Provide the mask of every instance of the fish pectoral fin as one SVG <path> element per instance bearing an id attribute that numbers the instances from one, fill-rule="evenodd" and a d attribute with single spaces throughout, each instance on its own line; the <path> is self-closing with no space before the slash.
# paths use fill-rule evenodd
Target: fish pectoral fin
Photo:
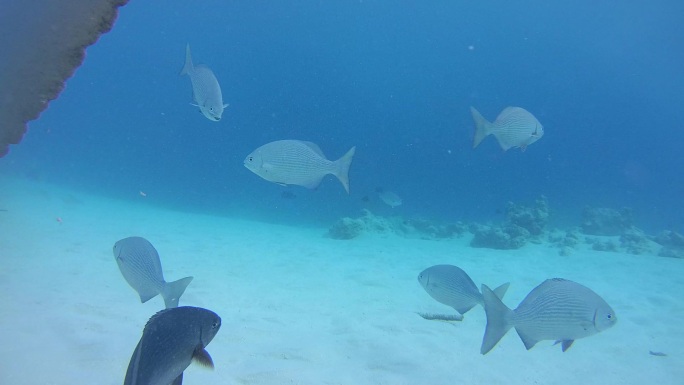
<path id="1" fill-rule="evenodd" d="M 159 294 L 158 292 L 155 292 L 151 293 L 139 293 L 141 303 L 145 303 Z"/>
<path id="2" fill-rule="evenodd" d="M 223 105 L 223 108 L 225 108 L 229 107 L 229 104 L 227 103 Z"/>
<path id="3" fill-rule="evenodd" d="M 183 379 L 183 372 L 181 372 L 179 376 L 175 378 L 171 384 L 169 385 L 182 385 Z"/>
<path id="4" fill-rule="evenodd" d="M 202 347 L 198 346 L 196 350 L 193 353 L 192 360 L 198 364 L 205 367 L 213 369 L 214 367 L 213 361 L 209 353 Z"/>
<path id="5" fill-rule="evenodd" d="M 522 332 L 516 328 L 516 331 L 524 344 L 527 350 L 529 350 L 533 347 L 535 346 L 538 341 L 538 340 L 534 339 Z"/>
<path id="6" fill-rule="evenodd" d="M 321 184 L 323 177 L 322 175 L 320 178 L 316 178 L 309 181 L 305 183 L 302 183 L 302 187 L 303 186 L 310 189 L 315 189 Z"/>
<path id="7" fill-rule="evenodd" d="M 465 306 L 454 309 L 456 310 L 462 315 L 469 311 L 470 310 L 476 305 L 474 304 L 466 306 Z"/>

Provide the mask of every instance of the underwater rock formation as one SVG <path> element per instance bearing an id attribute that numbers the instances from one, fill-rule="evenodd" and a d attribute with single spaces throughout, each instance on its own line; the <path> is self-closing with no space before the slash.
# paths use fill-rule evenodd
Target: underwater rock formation
<path id="1" fill-rule="evenodd" d="M 631 208 L 623 208 L 619 211 L 611 208 L 598 208 L 586 207 L 583 211 L 581 228 L 584 234 L 592 235 L 611 236 L 618 236 L 628 229 L 632 227 L 633 221 Z"/>
<path id="2" fill-rule="evenodd" d="M 548 199 L 543 195 L 535 201 L 535 205 L 532 207 L 516 204 L 512 202 L 508 202 L 506 210 L 506 214 L 508 223 L 514 225 L 524 228 L 532 235 L 541 235 L 548 221 L 549 214 Z"/>
<path id="3" fill-rule="evenodd" d="M 541 243 L 544 229 L 548 222 L 549 214 L 549 208 L 547 198 L 543 196 L 536 200 L 534 206 L 530 207 L 509 202 L 506 209 L 506 222 L 499 226 L 486 226 L 474 224 L 470 226 L 470 232 L 474 234 L 474 238 L 471 242 L 471 247 L 501 249 L 516 249 L 522 247 L 528 242 Z"/>
<path id="4" fill-rule="evenodd" d="M 466 225 L 460 222 L 444 224 L 424 219 L 407 219 L 409 220 L 404 220 L 399 228 L 401 234 L 405 236 L 413 236 L 418 235 L 422 238 L 435 239 L 441 239 L 459 237 L 468 231 L 468 229 Z"/>
<path id="5" fill-rule="evenodd" d="M 635 227 L 631 227 L 623 232 L 620 237 L 620 246 L 628 253 L 637 255 L 644 254 L 654 254 L 654 243 L 649 236 L 639 229 Z"/>
<path id="6" fill-rule="evenodd" d="M 488 248 L 504 250 L 520 248 L 526 244 L 530 236 L 530 232 L 524 228 L 513 224 L 509 224 L 504 226 L 499 226 L 471 225 L 470 230 L 474 235 L 470 245 L 477 248 Z"/>
<path id="7" fill-rule="evenodd" d="M 330 228 L 328 233 L 331 238 L 336 239 L 345 240 L 352 239 L 358 236 L 362 233 L 364 229 L 364 225 L 362 221 L 358 219 L 354 219 L 346 217 L 339 220 Z"/>
<path id="8" fill-rule="evenodd" d="M 61 1 L 39 0 L 25 0 L 21 1 L 0 1 L 0 49 L 2 56 L 0 63 L 0 133 L 0 158 L 8 152 L 9 144 L 18 144 L 26 130 L 26 126 L 29 121 L 36 119 L 47 106 L 49 102 L 57 97 L 64 87 L 64 83 L 81 64 L 85 55 L 85 49 L 96 42 L 100 35 L 110 30 L 117 16 L 117 9 L 129 0 L 79 0 Z"/>
<path id="9" fill-rule="evenodd" d="M 577 228 L 572 228 L 564 232 L 559 232 L 557 231 L 549 234 L 548 241 L 553 244 L 560 249 L 559 251 L 559 255 L 566 256 L 570 255 L 575 248 L 582 243 L 582 236 L 580 230 Z"/>
<path id="10" fill-rule="evenodd" d="M 662 246 L 661 250 L 659 251 L 658 255 L 664 257 L 677 258 L 684 259 L 684 236 L 676 232 L 672 231 L 664 231 L 653 238 L 655 242 Z"/>
<path id="11" fill-rule="evenodd" d="M 368 233 L 383 234 L 390 233 L 407 238 L 436 239 L 459 237 L 467 231 L 467 227 L 460 222 L 445 224 L 425 219 L 404 219 L 400 217 L 396 217 L 386 218 L 372 214 L 369 210 L 363 208 L 361 217 L 355 219 L 347 217 L 340 219 L 329 229 L 328 234 L 332 239 L 352 239 L 364 233 Z"/>
<path id="12" fill-rule="evenodd" d="M 596 238 L 587 238 L 586 241 L 587 243 L 592 245 L 592 249 L 598 251 L 616 252 L 620 251 L 619 248 L 619 244 L 611 239 L 603 240 Z"/>

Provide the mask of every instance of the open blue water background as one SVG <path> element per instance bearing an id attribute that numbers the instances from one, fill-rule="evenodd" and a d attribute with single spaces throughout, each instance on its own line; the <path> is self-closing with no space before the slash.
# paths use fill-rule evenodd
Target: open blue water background
<path id="1" fill-rule="evenodd" d="M 519 1 L 147 1 L 133 1 L 123 8 L 114 29 L 88 50 L 86 60 L 67 84 L 66 90 L 30 128 L 23 142 L 0 162 L 1 170 L 126 199 L 142 199 L 138 192 L 145 192 L 150 203 L 184 210 L 251 217 L 284 223 L 328 225 L 341 216 L 356 216 L 364 206 L 382 215 L 392 214 L 448 220 L 498 220 L 497 211 L 509 201 L 530 204 L 542 194 L 548 197 L 556 225 L 578 225 L 583 206 L 634 207 L 637 225 L 647 230 L 684 230 L 683 179 L 684 107 L 684 3 L 677 1 L 575 1 L 571 2 Z M 350 171 L 351 195 L 330 175 L 317 190 L 280 186 L 262 180 L 241 165 L 245 156 L 262 144 L 280 139 L 299 139 L 317 142 L 329 158 L 336 159 L 354 145 L 358 148 Z M 471 104 L 492 121 L 505 106 L 520 106 L 532 112 L 545 127 L 545 136 L 522 153 L 518 148 L 503 152 L 491 136 L 473 151 Z M 208 121 L 191 105 L 190 79 L 180 76 L 186 42 L 191 44 L 194 62 L 209 65 L 219 79 L 228 108 L 219 123 Z M 374 191 L 379 186 L 401 195 L 405 205 L 393 210 L 377 202 Z M 294 192 L 295 199 L 283 199 L 282 191 Z"/>

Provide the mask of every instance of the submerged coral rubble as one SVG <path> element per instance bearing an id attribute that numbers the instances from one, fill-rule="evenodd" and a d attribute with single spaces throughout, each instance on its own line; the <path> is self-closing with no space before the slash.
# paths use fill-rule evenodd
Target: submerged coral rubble
<path id="1" fill-rule="evenodd" d="M 632 209 L 627 208 L 617 209 L 585 207 L 580 225 L 567 230 L 547 229 L 550 213 L 548 201 L 543 195 L 530 206 L 522 205 L 509 202 L 506 208 L 506 218 L 503 223 L 495 224 L 466 223 L 461 222 L 449 223 L 437 222 L 425 219 L 406 219 L 399 216 L 389 217 L 376 216 L 367 209 L 362 210 L 362 215 L 357 218 L 342 218 L 332 225 L 328 232 L 328 236 L 334 239 L 350 240 L 366 233 L 395 235 L 408 238 L 436 239 L 459 238 L 468 234 L 472 234 L 470 245 L 477 248 L 488 248 L 505 250 L 518 249 L 529 243 L 540 243 L 545 242 L 558 249 L 559 255 L 568 256 L 578 249 L 585 248 L 600 251 L 658 255 L 663 257 L 684 258 L 684 236 L 674 231 L 664 231 L 656 236 L 649 235 L 634 225 Z"/>

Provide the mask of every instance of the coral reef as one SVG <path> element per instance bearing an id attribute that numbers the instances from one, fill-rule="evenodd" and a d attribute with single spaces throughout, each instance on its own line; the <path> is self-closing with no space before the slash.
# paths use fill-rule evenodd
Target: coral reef
<path id="1" fill-rule="evenodd" d="M 598 208 L 586 207 L 583 211 L 581 228 L 584 234 L 592 235 L 611 236 L 621 235 L 624 231 L 632 227 L 633 217 L 631 208 L 623 208 L 619 211 L 611 208 Z"/>

